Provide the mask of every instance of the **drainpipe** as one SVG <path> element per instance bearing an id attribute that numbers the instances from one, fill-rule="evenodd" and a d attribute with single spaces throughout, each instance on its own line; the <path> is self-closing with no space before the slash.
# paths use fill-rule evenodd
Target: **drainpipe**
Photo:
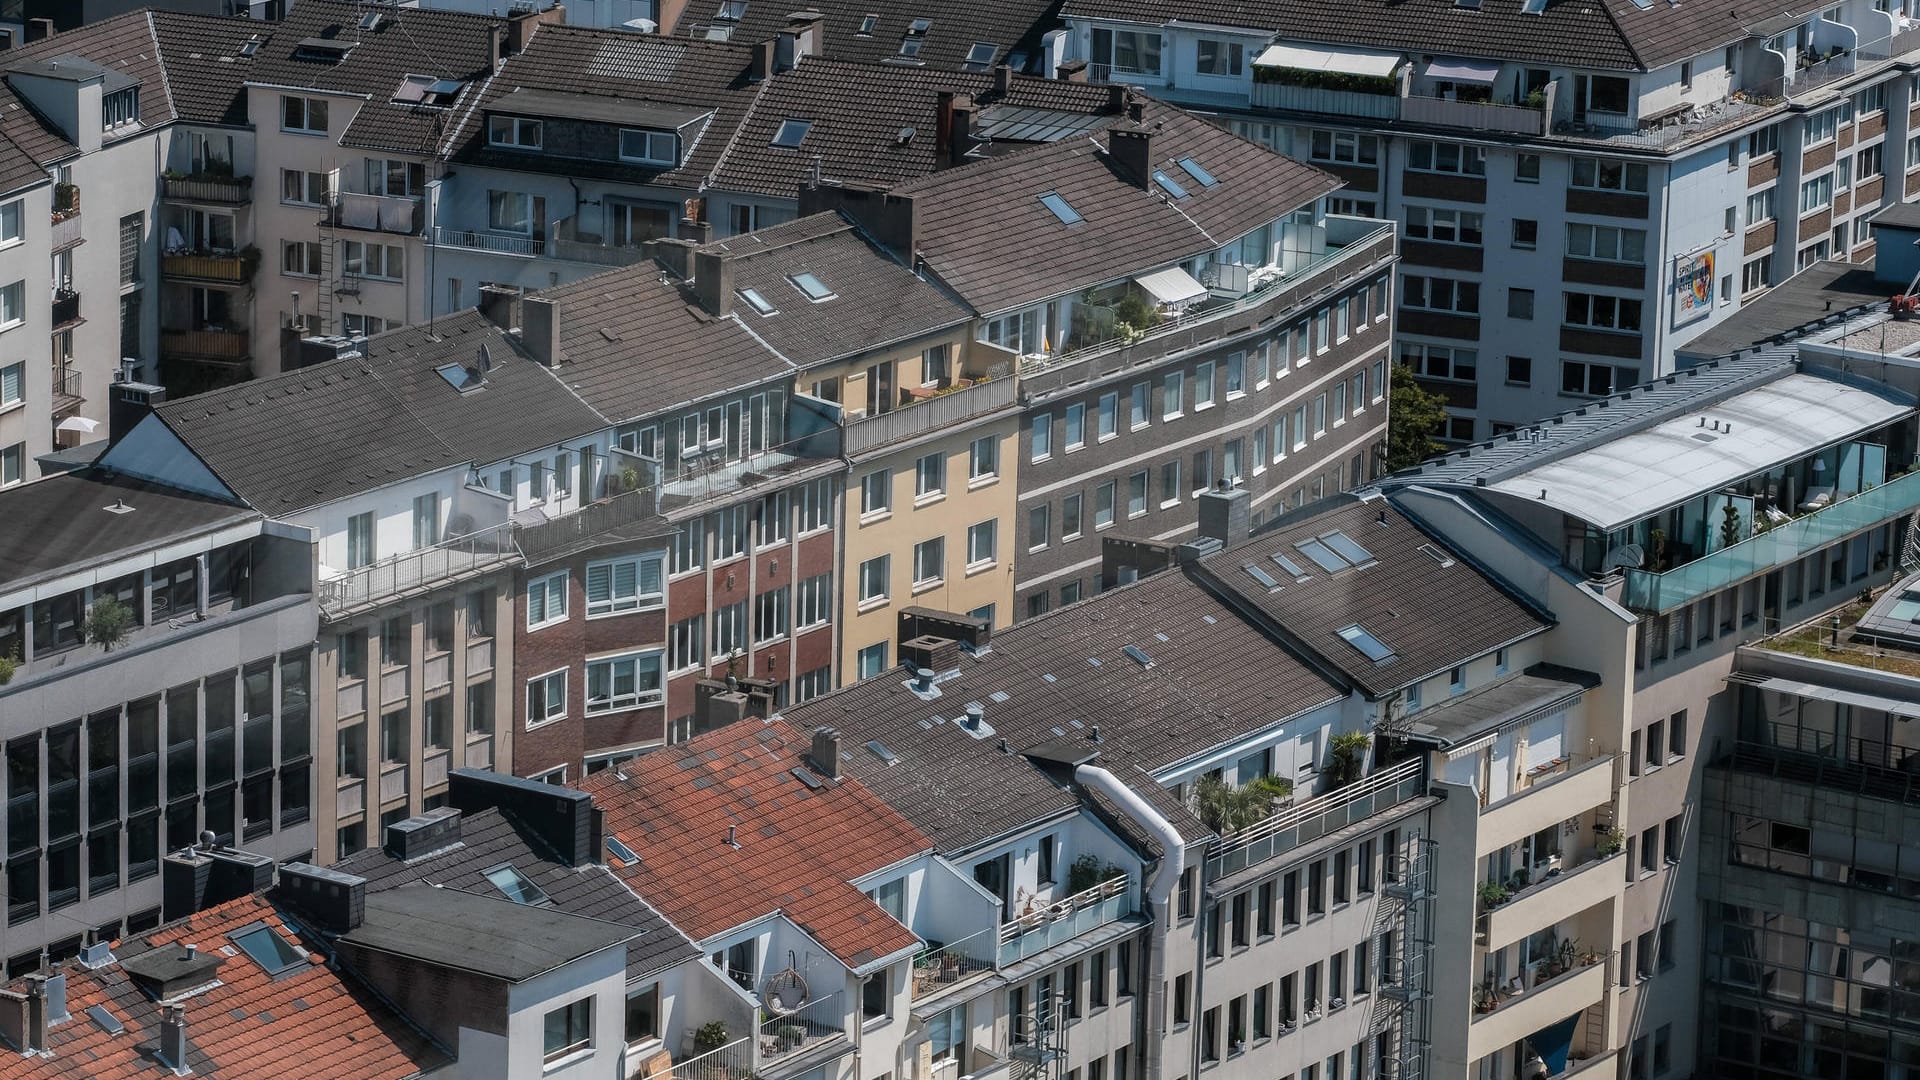
<path id="1" fill-rule="evenodd" d="M 1105 794 L 1159 842 L 1164 854 L 1150 881 L 1144 887 L 1152 929 L 1147 951 L 1148 969 L 1146 979 L 1147 1023 L 1154 1026 L 1145 1043 L 1143 1080 L 1161 1080 L 1161 1046 L 1165 1036 L 1165 957 L 1171 909 L 1169 901 L 1184 872 L 1185 841 L 1177 829 L 1134 791 L 1103 767 L 1082 764 L 1075 769 L 1075 781 Z"/>

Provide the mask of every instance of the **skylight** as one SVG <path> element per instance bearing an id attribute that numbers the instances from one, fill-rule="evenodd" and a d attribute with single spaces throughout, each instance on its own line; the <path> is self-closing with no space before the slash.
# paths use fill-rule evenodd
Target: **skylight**
<path id="1" fill-rule="evenodd" d="M 857 31 L 859 36 L 872 36 L 879 20 L 879 15 L 869 13 L 864 16 Z"/>
<path id="2" fill-rule="evenodd" d="M 964 62 L 965 69 L 974 71 L 985 70 L 990 67 L 998 50 L 998 46 L 989 42 L 976 42 L 971 45 Z"/>
<path id="3" fill-rule="evenodd" d="M 1129 658 L 1133 660 L 1143 668 L 1149 669 L 1155 666 L 1150 656 L 1142 649 L 1135 645 L 1130 644 L 1123 647 L 1123 653 Z"/>
<path id="4" fill-rule="evenodd" d="M 362 15 L 357 24 L 359 29 L 370 31 L 378 28 L 382 18 L 381 13 L 377 12 L 367 12 Z"/>
<path id="5" fill-rule="evenodd" d="M 450 106 L 463 86 L 459 81 L 409 73 L 396 90 L 391 101 L 402 104 L 416 104 L 441 107 Z"/>
<path id="6" fill-rule="evenodd" d="M 798 148 L 810 130 L 812 120 L 788 118 L 782 121 L 771 142 L 772 146 L 783 148 Z"/>
<path id="7" fill-rule="evenodd" d="M 1333 573 L 1348 569 L 1348 564 L 1317 539 L 1308 539 L 1295 545 L 1302 553 L 1306 555 L 1324 571 Z"/>
<path id="8" fill-rule="evenodd" d="M 923 18 L 918 18 L 911 21 L 908 30 L 909 34 L 915 36 L 924 36 L 929 32 L 932 24 L 930 20 Z"/>
<path id="9" fill-rule="evenodd" d="M 899 56 L 906 58 L 915 58 L 921 50 L 924 41 L 917 37 L 910 36 L 903 39 L 900 47 Z"/>
<path id="10" fill-rule="evenodd" d="M 1297 579 L 1305 579 L 1308 575 L 1301 567 L 1288 556 L 1281 552 L 1271 554 L 1271 559 L 1285 571 Z"/>
<path id="11" fill-rule="evenodd" d="M 1376 664 L 1394 658 L 1394 652 L 1367 630 L 1357 624 L 1344 627 L 1336 632 L 1339 636 Z"/>
<path id="12" fill-rule="evenodd" d="M 1184 171 L 1196 182 L 1205 187 L 1211 187 L 1218 183 L 1217 179 L 1191 157 L 1183 157 L 1178 160 L 1177 164 Z"/>
<path id="13" fill-rule="evenodd" d="M 640 859 L 630 848 L 615 836 L 609 834 L 605 841 L 606 848 L 611 855 L 630 865 L 639 863 Z"/>
<path id="14" fill-rule="evenodd" d="M 1243 568 L 1245 572 L 1261 585 L 1270 591 L 1278 590 L 1282 587 L 1280 582 L 1262 567 L 1253 563 L 1248 563 Z"/>
<path id="15" fill-rule="evenodd" d="M 479 389 L 484 385 L 485 379 L 481 372 L 473 368 L 466 367 L 458 363 L 449 363 L 435 368 L 436 372 L 451 386 L 457 391 L 463 394 Z"/>
<path id="16" fill-rule="evenodd" d="M 550 899 L 539 887 L 510 863 L 502 863 L 483 871 L 484 876 L 510 900 L 525 905 L 546 905 Z"/>
<path id="17" fill-rule="evenodd" d="M 239 55 L 248 58 L 254 56 L 265 40 L 258 34 L 250 36 L 248 40 L 242 44 L 239 50 Z"/>
<path id="18" fill-rule="evenodd" d="M 269 975 L 275 975 L 294 967 L 305 960 L 304 956 L 289 942 L 278 934 L 271 926 L 260 924 L 252 928 L 232 935 L 230 939 Z"/>
<path id="19" fill-rule="evenodd" d="M 1372 554 L 1342 531 L 1334 530 L 1318 538 L 1341 557 L 1356 567 L 1371 565 L 1375 560 Z"/>
<path id="20" fill-rule="evenodd" d="M 789 281 L 810 300 L 817 303 L 834 298 L 836 294 L 811 272 L 803 271 L 789 276 Z"/>
<path id="21" fill-rule="evenodd" d="M 1188 197 L 1188 191 L 1164 171 L 1154 170 L 1153 178 L 1157 185 L 1175 199 L 1183 199 Z"/>
<path id="22" fill-rule="evenodd" d="M 103 1031 L 109 1035 L 119 1035 L 125 1030 L 124 1023 L 105 1006 L 97 1004 L 88 1007 L 84 1010 L 86 1015 Z"/>
<path id="23" fill-rule="evenodd" d="M 776 313 L 777 309 L 755 288 L 744 288 L 738 291 L 741 298 L 761 316 L 768 316 Z"/>
<path id="24" fill-rule="evenodd" d="M 1039 200 L 1064 224 L 1071 225 L 1081 223 L 1084 219 L 1062 196 L 1055 192 L 1049 192 L 1039 196 Z"/>

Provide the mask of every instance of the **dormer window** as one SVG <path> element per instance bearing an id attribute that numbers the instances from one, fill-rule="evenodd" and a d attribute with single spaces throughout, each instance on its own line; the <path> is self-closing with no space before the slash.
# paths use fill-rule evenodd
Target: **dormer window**
<path id="1" fill-rule="evenodd" d="M 339 63 L 357 46 L 358 42 L 321 37 L 312 37 L 298 41 L 294 54 L 295 59 L 320 61 L 330 63 Z"/>
<path id="2" fill-rule="evenodd" d="M 714 18 L 718 22 L 738 23 L 743 20 L 748 6 L 746 0 L 722 0 Z"/>
<path id="3" fill-rule="evenodd" d="M 139 121 L 138 86 L 123 89 L 104 95 L 102 103 L 102 126 L 104 130 L 109 130 Z"/>
<path id="4" fill-rule="evenodd" d="M 669 132 L 627 129 L 621 129 L 619 154 L 623 161 L 652 165 L 673 166 L 678 163 L 677 145 L 678 141 L 675 135 Z"/>
<path id="5" fill-rule="evenodd" d="M 508 116 L 492 116 L 489 121 L 489 145 L 516 148 L 538 150 L 542 147 L 543 125 L 541 120 Z"/>

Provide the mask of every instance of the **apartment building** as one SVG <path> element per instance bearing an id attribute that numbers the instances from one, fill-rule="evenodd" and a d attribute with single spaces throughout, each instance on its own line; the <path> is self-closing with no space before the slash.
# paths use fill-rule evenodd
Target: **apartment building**
<path id="1" fill-rule="evenodd" d="M 1241 6 L 1077 0 L 1064 6 L 1066 77 L 1130 83 L 1173 102 L 1209 111 L 1236 132 L 1331 169 L 1349 181 L 1338 208 L 1398 220 L 1405 229 L 1397 358 L 1449 402 L 1445 441 L 1471 444 L 1672 370 L 1673 352 L 1813 261 L 1871 256 L 1870 215 L 1920 190 L 1907 176 L 1914 85 L 1898 61 L 1920 44 L 1906 3 L 1843 3 L 1810 13 L 1785 4 L 1589 6 L 1514 2 Z"/>
<path id="2" fill-rule="evenodd" d="M 986 5 L 917 0 L 881 13 L 849 0 L 828 0 L 797 13 L 778 5 L 722 2 L 712 9 L 680 0 L 662 0 L 657 19 L 659 32 L 683 39 L 755 42 L 769 40 L 798 21 L 817 27 L 818 51 L 840 60 L 942 71 L 986 71 L 1002 63 L 1017 71 L 1047 75 L 1046 52 L 1058 25 L 1052 5 L 1034 0 Z"/>
<path id="3" fill-rule="evenodd" d="M 161 921 L 161 857 L 210 831 L 223 845 L 241 840 L 272 859 L 302 857 L 316 845 L 314 587 L 306 559 L 256 511 L 234 501 L 89 469 L 28 484 L 0 494 L 9 527 L 0 564 L 0 735 L 5 747 L 5 864 L 7 905 L 0 951 L 12 976 L 37 970 L 44 956 L 69 958 L 88 942 L 151 929 Z"/>

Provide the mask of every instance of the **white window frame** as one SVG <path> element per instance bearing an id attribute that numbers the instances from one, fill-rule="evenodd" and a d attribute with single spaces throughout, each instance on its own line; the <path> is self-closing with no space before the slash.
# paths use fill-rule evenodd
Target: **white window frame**
<path id="1" fill-rule="evenodd" d="M 971 574 L 993 566 L 997 561 L 997 519 L 990 519 L 970 525 L 967 532 L 967 572 Z"/>
<path id="2" fill-rule="evenodd" d="M 890 602 L 890 555 L 884 554 L 860 562 L 857 571 L 857 603 L 861 610 L 882 606 Z"/>
<path id="3" fill-rule="evenodd" d="M 590 562 L 583 570 L 586 595 L 586 618 L 591 619 L 604 618 L 664 607 L 665 553 L 652 553 Z M 596 574 L 605 575 L 606 598 L 597 601 L 593 598 Z M 620 572 L 622 568 L 630 568 L 631 592 L 621 590 Z M 656 588 L 650 592 L 643 589 L 648 566 L 652 567 Z"/>
<path id="4" fill-rule="evenodd" d="M 587 695 L 584 710 L 586 716 L 593 716 L 660 704 L 664 697 L 665 667 L 662 649 L 655 648 L 589 659 L 585 664 Z M 597 706 L 594 691 L 596 669 L 606 670 L 609 682 L 608 693 Z M 631 680 L 631 690 L 627 693 L 616 693 L 621 665 L 628 665 L 627 678 Z M 649 691 L 640 688 L 643 666 L 650 662 L 654 686 Z"/>
<path id="5" fill-rule="evenodd" d="M 564 570 L 529 580 L 527 587 L 526 627 L 528 631 L 535 631 L 565 621 L 568 615 L 569 571 Z M 542 618 L 536 620 L 534 598 L 536 588 L 542 593 L 541 606 Z M 557 608 L 554 602 L 556 595 L 558 599 Z"/>
<path id="6" fill-rule="evenodd" d="M 526 150 L 543 150 L 543 121 L 533 118 L 499 115 L 488 117 L 487 132 L 489 145 Z"/>
<path id="7" fill-rule="evenodd" d="M 280 130 L 287 133 L 311 136 L 324 136 L 328 135 L 329 109 L 328 99 L 298 95 L 283 95 L 281 99 Z M 293 125 L 288 124 L 290 105 L 295 102 L 299 103 L 299 124 Z M 312 125 L 317 104 L 320 121 L 318 128 Z"/>
<path id="8" fill-rule="evenodd" d="M 567 718 L 568 668 L 562 667 L 525 679 L 524 703 L 526 711 L 525 720 L 527 731 Z M 536 685 L 543 686 L 543 697 L 546 707 L 544 715 L 537 719 L 533 716 L 533 690 Z M 558 688 L 557 696 L 552 691 L 556 683 Z"/>
<path id="9" fill-rule="evenodd" d="M 674 133 L 647 129 L 633 129 L 621 128 L 619 132 L 618 155 L 622 161 L 670 167 L 678 165 L 679 139 Z M 639 137 L 644 139 L 644 152 L 637 155 L 628 153 L 628 137 Z M 665 145 L 665 155 L 655 152 L 661 142 Z"/>

